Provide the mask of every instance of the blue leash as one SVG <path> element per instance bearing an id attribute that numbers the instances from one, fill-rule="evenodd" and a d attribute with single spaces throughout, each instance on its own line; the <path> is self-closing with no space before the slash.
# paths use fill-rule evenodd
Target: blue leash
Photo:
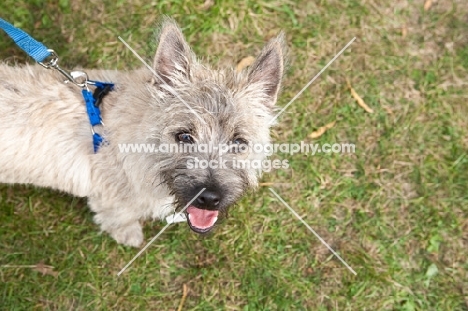
<path id="1" fill-rule="evenodd" d="M 51 52 L 41 43 L 32 38 L 30 35 L 20 29 L 15 27 L 1 18 L 0 19 L 0 28 L 4 30 L 13 40 L 18 46 L 37 62 L 41 62 L 51 55 Z"/>
<path id="2" fill-rule="evenodd" d="M 58 57 L 55 52 L 33 38 L 29 34 L 0 18 L 0 29 L 4 30 L 13 40 L 18 46 L 37 62 L 47 69 L 52 68 L 56 69 L 61 73 L 71 82 L 82 88 L 82 94 L 85 101 L 87 112 L 92 129 L 93 144 L 95 154 L 104 141 L 102 136 L 94 131 L 94 127 L 103 124 L 99 107 L 104 96 L 114 88 L 114 84 L 105 82 L 93 81 L 87 79 L 87 73 L 75 71 L 70 73 L 58 66 Z M 96 87 L 94 94 L 89 91 L 88 85 L 92 85 Z M 46 63 L 43 62 L 50 57 L 54 58 Z M 79 77 L 84 79 L 84 81 L 76 81 Z"/>

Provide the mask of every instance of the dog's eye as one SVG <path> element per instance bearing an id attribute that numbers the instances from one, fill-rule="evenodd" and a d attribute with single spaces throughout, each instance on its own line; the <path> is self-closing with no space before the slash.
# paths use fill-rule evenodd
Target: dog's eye
<path id="1" fill-rule="evenodd" d="M 193 138 L 189 133 L 183 132 L 182 133 L 178 133 L 176 136 L 177 141 L 185 143 L 192 143 L 194 142 Z"/>
<path id="2" fill-rule="evenodd" d="M 232 141 L 231 150 L 231 152 L 236 153 L 243 153 L 247 151 L 249 146 L 247 141 L 241 138 L 237 138 Z"/>
<path id="3" fill-rule="evenodd" d="M 245 140 L 241 138 L 238 138 L 234 140 L 233 143 L 237 145 L 248 145 L 248 142 Z"/>

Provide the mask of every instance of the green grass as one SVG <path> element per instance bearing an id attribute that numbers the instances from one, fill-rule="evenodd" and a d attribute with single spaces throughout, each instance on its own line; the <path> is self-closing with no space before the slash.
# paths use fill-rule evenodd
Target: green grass
<path id="1" fill-rule="evenodd" d="M 120 278 L 115 275 L 138 251 L 117 245 L 108 235 L 100 235 L 85 201 L 52 191 L 22 186 L 0 185 L 0 310 L 176 310 L 181 300 L 183 283 L 189 292 L 182 310 L 468 310 L 468 264 L 466 258 L 468 246 L 468 157 L 466 88 L 468 61 L 468 5 L 461 1 L 439 0 L 426 12 L 421 1 L 410 1 L 407 6 L 383 2 L 348 0 L 308 1 L 216 1 L 209 9 L 200 9 L 204 1 L 38 1 L 21 2 L 5 0 L 0 4 L 0 16 L 21 27 L 57 51 L 65 67 L 111 68 L 126 69 L 138 67 L 141 63 L 116 39 L 119 35 L 150 61 L 154 52 L 152 33 L 159 14 L 169 14 L 177 20 L 197 54 L 213 65 L 234 64 L 245 56 L 257 53 L 265 41 L 281 29 L 287 32 L 291 60 L 279 105 L 283 106 L 355 35 L 357 40 L 281 117 L 272 134 L 276 142 L 311 142 L 307 136 L 319 127 L 336 120 L 337 124 L 314 142 L 321 143 L 355 143 L 356 154 L 276 155 L 279 159 L 289 159 L 290 168 L 265 175 L 263 182 L 274 182 L 273 188 L 358 272 L 355 277 L 264 187 L 241 200 L 231 211 L 229 219 L 210 237 L 198 237 L 182 224 L 171 226 Z M 0 59 L 21 62 L 31 61 L 4 36 L 0 37 Z M 370 114 L 357 106 L 346 85 L 346 78 L 375 113 Z M 165 223 L 147 222 L 144 233 L 148 240 L 163 227 Z M 41 263 L 52 266 L 58 275 L 44 274 L 29 267 Z M 401 27 L 406 27 L 408 33 L 403 37 Z"/>

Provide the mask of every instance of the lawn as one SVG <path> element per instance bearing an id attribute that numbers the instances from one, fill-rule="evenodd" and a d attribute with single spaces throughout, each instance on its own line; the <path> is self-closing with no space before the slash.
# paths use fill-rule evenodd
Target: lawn
<path id="1" fill-rule="evenodd" d="M 243 57 L 255 56 L 266 41 L 281 30 L 285 30 L 289 49 L 289 64 L 278 106 L 283 107 L 355 36 L 355 42 L 280 116 L 272 134 L 275 143 L 350 143 L 355 145 L 355 153 L 275 154 L 274 158 L 289 161 L 289 168 L 265 174 L 259 190 L 244 197 L 230 212 L 230 217 L 209 236 L 201 237 L 191 232 L 185 224 L 173 224 L 118 278 L 117 274 L 139 251 L 118 245 L 106 234 L 101 235 L 84 200 L 50 190 L 18 185 L 0 185 L 0 310 L 468 310 L 468 90 L 468 2 L 464 0 L 417 0 L 378 1 L 372 0 L 224 1 L 112 1 L 42 0 L 24 1 L 3 0 L 0 5 L 0 16 L 20 27 L 58 52 L 64 68 L 84 67 L 88 68 L 129 69 L 143 65 L 119 40 L 119 35 L 150 61 L 155 50 L 153 35 L 158 16 L 165 13 L 176 19 L 197 55 L 213 66 L 236 65 Z M 353 275 L 268 189 L 278 193 L 358 274 Z M 32 61 L 4 35 L 0 34 L 0 59 L 11 63 Z M 144 224 L 147 242 L 164 227 L 165 223 L 156 221 Z M 372 111 L 368 112 L 359 105 L 350 85 Z M 321 135 L 310 136 L 326 125 L 331 126 Z"/>

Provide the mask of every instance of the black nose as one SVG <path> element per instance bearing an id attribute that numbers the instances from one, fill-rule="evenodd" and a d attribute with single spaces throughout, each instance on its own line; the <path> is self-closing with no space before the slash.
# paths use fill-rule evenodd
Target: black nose
<path id="1" fill-rule="evenodd" d="M 220 201 L 220 196 L 218 192 L 211 190 L 206 189 L 208 190 L 203 191 L 196 200 L 200 208 L 216 208 Z"/>

